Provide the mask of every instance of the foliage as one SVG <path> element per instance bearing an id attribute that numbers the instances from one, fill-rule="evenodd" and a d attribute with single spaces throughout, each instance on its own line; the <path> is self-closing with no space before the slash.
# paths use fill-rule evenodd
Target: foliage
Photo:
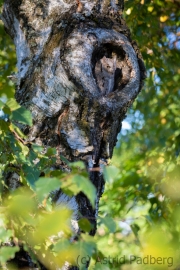
<path id="1" fill-rule="evenodd" d="M 179 62 L 180 36 L 180 5 L 178 0 L 129 0 L 125 2 L 126 9 L 124 14 L 134 38 L 138 43 L 147 67 L 147 77 L 144 88 L 133 106 L 129 111 L 126 123 L 130 129 L 123 129 L 113 156 L 110 166 L 104 169 L 103 173 L 106 180 L 106 189 L 101 201 L 99 214 L 97 235 L 93 238 L 87 234 L 91 229 L 90 223 L 84 219 L 80 219 L 79 226 L 86 232 L 80 236 L 78 241 L 72 241 L 74 233 L 70 223 L 72 212 L 64 207 L 54 207 L 52 198 L 49 194 L 60 187 L 70 196 L 85 191 L 93 206 L 95 201 L 95 190 L 89 179 L 83 163 L 67 164 L 71 172 L 52 171 L 49 169 L 56 159 L 56 150 L 51 148 L 44 154 L 42 147 L 27 143 L 26 138 L 19 128 L 20 124 L 32 125 L 31 116 L 25 108 L 19 106 L 14 99 L 14 84 L 6 77 L 16 71 L 15 66 L 16 61 L 14 47 L 0 23 L 0 107 L 1 111 L 0 126 L 0 184 L 1 194 L 6 188 L 5 177 L 10 171 L 20 175 L 20 182 L 23 186 L 1 198 L 0 213 L 0 260 L 2 267 L 12 268 L 8 260 L 14 257 L 22 243 L 35 262 L 41 261 L 50 269 L 55 265 L 62 266 L 65 261 L 79 265 L 82 270 L 85 266 L 86 262 L 91 255 L 90 269 L 164 269 L 168 267 L 173 270 L 180 263 L 179 252 L 180 230 L 179 220 L 180 208 L 179 190 L 180 152 L 180 122 L 179 118 L 180 74 Z M 147 263 L 141 259 L 151 257 L 156 259 L 155 264 L 153 259 Z M 45 172 L 45 177 L 40 177 L 42 171 Z M 9 242 L 9 246 L 4 245 Z"/>
<path id="2" fill-rule="evenodd" d="M 180 202 L 179 191 L 179 156 L 180 122 L 179 118 L 180 82 L 180 71 L 179 67 L 180 57 L 179 51 L 180 47 L 180 5 L 179 1 L 163 0 L 133 0 L 125 1 L 125 19 L 133 34 L 132 38 L 136 40 L 140 47 L 147 70 L 147 77 L 144 88 L 129 112 L 126 121 L 127 129 L 123 129 L 113 156 L 112 165 L 119 167 L 119 174 L 114 170 L 115 178 L 106 184 L 106 189 L 101 201 L 100 211 L 104 214 L 111 216 L 117 222 L 117 229 L 115 233 L 109 234 L 104 225 L 100 226 L 96 237 L 102 251 L 105 257 L 125 256 L 126 260 L 130 256 L 137 256 L 129 269 L 166 269 L 169 265 L 172 270 L 180 264 L 179 247 L 180 236 L 179 217 Z M 138 257 L 145 258 L 148 255 L 157 258 L 169 258 L 169 260 L 161 264 L 145 263 L 138 261 Z M 109 264 L 110 269 L 119 269 L 117 262 Z M 123 265 L 121 269 L 128 269 L 130 261 Z"/>

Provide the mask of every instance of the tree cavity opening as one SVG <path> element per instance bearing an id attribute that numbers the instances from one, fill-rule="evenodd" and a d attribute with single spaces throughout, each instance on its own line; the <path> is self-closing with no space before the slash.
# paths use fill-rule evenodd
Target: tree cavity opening
<path id="1" fill-rule="evenodd" d="M 114 45 L 110 43 L 107 43 L 95 49 L 92 55 L 92 67 L 93 75 L 96 81 L 99 91 L 103 94 L 101 95 L 106 95 L 110 93 L 118 90 L 118 91 L 122 90 L 129 81 L 130 79 L 130 74 L 131 70 L 127 63 L 126 58 L 126 54 L 122 47 Z"/>

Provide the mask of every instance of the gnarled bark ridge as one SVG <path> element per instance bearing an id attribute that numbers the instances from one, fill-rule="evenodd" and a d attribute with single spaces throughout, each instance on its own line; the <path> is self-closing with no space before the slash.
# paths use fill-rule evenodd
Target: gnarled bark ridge
<path id="1" fill-rule="evenodd" d="M 104 165 L 112 154 L 122 122 L 126 114 L 127 109 L 136 97 L 141 88 L 145 73 L 144 66 L 137 45 L 131 41 L 129 31 L 122 17 L 123 5 L 123 0 L 83 0 L 79 1 L 73 0 L 5 0 L 3 12 L 3 20 L 7 31 L 13 39 L 16 46 L 18 72 L 16 76 L 17 82 L 16 98 L 19 103 L 32 111 L 34 125 L 32 129 L 26 131 L 30 140 L 47 147 L 58 147 L 59 152 L 71 161 L 84 160 L 91 171 L 89 176 L 97 189 L 97 198 L 96 209 L 94 210 L 85 196 L 80 193 L 76 198 L 78 209 L 82 215 L 87 217 L 95 226 L 91 233 L 95 233 L 99 199 L 102 194 L 104 186 L 104 181 L 101 173 L 90 169 Z M 63 166 L 60 161 L 59 166 Z"/>

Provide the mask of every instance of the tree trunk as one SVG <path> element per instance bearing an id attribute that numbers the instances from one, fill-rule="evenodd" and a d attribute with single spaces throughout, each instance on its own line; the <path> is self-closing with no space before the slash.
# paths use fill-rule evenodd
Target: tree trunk
<path id="1" fill-rule="evenodd" d="M 131 41 L 129 31 L 122 17 L 124 0 L 31 0 L 5 0 L 3 11 L 3 19 L 6 30 L 13 39 L 16 47 L 18 72 L 16 76 L 17 81 L 16 98 L 19 103 L 27 108 L 32 112 L 34 126 L 30 129 L 25 128 L 24 132 L 28 135 L 29 140 L 48 148 L 49 146 L 58 148 L 58 153 L 64 156 L 71 161 L 84 160 L 90 173 L 90 178 L 97 190 L 96 209 L 94 210 L 85 195 L 81 193 L 76 196 L 77 209 L 82 215 L 87 217 L 94 226 L 90 234 L 94 235 L 96 231 L 96 220 L 98 212 L 98 204 L 104 188 L 104 182 L 101 172 L 95 169 L 104 165 L 111 156 L 117 140 L 117 135 L 121 128 L 121 122 L 125 117 L 127 109 L 136 97 L 141 88 L 145 73 L 144 66 L 136 43 Z M 56 165 L 63 168 L 63 163 L 60 159 Z"/>

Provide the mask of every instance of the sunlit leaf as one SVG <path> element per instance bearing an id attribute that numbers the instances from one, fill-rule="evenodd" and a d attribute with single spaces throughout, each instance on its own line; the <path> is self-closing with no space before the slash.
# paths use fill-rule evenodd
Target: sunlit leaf
<path id="1" fill-rule="evenodd" d="M 106 182 L 110 183 L 114 183 L 113 182 L 120 171 L 117 167 L 113 166 L 106 166 L 103 171 L 104 179 L 105 177 Z"/>
<path id="2" fill-rule="evenodd" d="M 25 124 L 31 126 L 32 126 L 32 117 L 30 111 L 29 111 L 23 107 L 21 107 L 13 111 L 11 115 L 10 114 L 10 119 L 16 121 L 21 122 L 19 123 Z"/>
<path id="3" fill-rule="evenodd" d="M 54 211 L 55 212 L 45 214 L 41 219 L 34 234 L 33 233 L 33 237 L 32 242 L 33 240 L 34 244 L 42 243 L 46 238 L 51 236 L 56 235 L 59 233 L 62 234 L 62 233 L 69 234 L 71 233 L 71 225 L 70 220 L 72 213 L 73 212 L 65 207 L 59 207 L 59 208 Z"/>
<path id="4" fill-rule="evenodd" d="M 164 16 L 160 16 L 160 21 L 163 22 L 167 21 L 169 17 L 165 15 Z"/>
<path id="5" fill-rule="evenodd" d="M 32 213 L 33 213 L 36 208 L 36 203 L 33 197 L 33 193 L 28 190 L 24 189 L 18 189 L 13 195 L 11 199 L 6 202 L 8 207 L 7 209 L 9 216 L 14 216 L 18 218 L 22 218 L 25 219 Z"/>
<path id="6" fill-rule="evenodd" d="M 16 247 L 11 247 L 3 246 L 5 247 L 1 247 L 0 250 L 0 263 L 4 263 L 8 260 L 14 258 L 16 252 L 19 251 L 19 247 L 15 246 Z"/>
<path id="7" fill-rule="evenodd" d="M 71 180 L 76 186 L 78 188 L 78 192 L 82 191 L 88 198 L 90 201 L 93 207 L 95 206 L 96 194 L 96 190 L 95 186 L 91 183 L 89 179 L 83 176 L 79 175 L 75 174 L 77 175 L 73 175 Z"/>
<path id="8" fill-rule="evenodd" d="M 38 181 L 35 182 L 35 190 L 40 201 L 41 201 L 47 197 L 50 193 L 52 191 L 60 188 L 61 183 L 59 179 L 57 178 L 51 178 L 41 177 L 43 178 L 39 178 Z"/>
<path id="9" fill-rule="evenodd" d="M 13 231 L 11 230 L 7 230 L 2 227 L 0 229 L 0 243 L 4 242 L 8 242 L 10 237 L 14 236 L 13 235 Z"/>
<path id="10" fill-rule="evenodd" d="M 114 233 L 116 229 L 116 223 L 115 222 L 111 217 L 107 216 L 105 217 L 99 217 L 99 218 L 101 222 L 101 224 L 103 224 L 107 227 L 110 232 Z"/>
<path id="11" fill-rule="evenodd" d="M 11 110 L 13 111 L 19 109 L 20 107 L 20 106 L 15 99 L 11 98 L 12 99 L 8 99 L 6 103 L 6 104 L 10 109 Z"/>

